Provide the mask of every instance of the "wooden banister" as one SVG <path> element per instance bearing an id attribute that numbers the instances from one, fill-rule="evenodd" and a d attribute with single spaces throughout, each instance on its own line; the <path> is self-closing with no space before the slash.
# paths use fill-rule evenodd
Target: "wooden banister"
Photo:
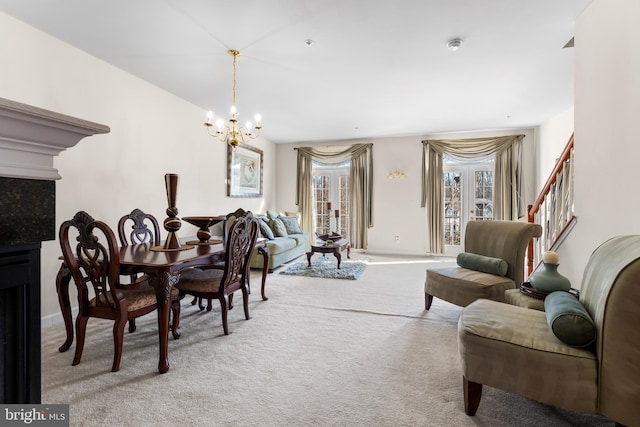
<path id="1" fill-rule="evenodd" d="M 527 252 L 527 269 L 528 275 L 532 274 L 537 259 L 539 261 L 542 249 L 548 250 L 555 246 L 575 221 L 573 209 L 573 175 L 571 170 L 567 172 L 565 168 L 572 163 L 574 144 L 574 135 L 572 134 L 556 163 L 540 193 L 533 204 L 528 206 L 527 213 L 527 221 L 533 224 L 543 207 L 550 212 L 545 212 L 545 222 L 540 224 L 543 228 L 543 235 L 540 239 L 541 243 L 536 251 L 533 240 L 529 244 Z M 560 221 L 556 223 L 558 207 L 561 211 Z M 568 207 L 566 203 L 567 195 L 569 199 Z M 561 182 L 558 182 L 558 177 L 562 177 Z M 557 188 L 560 183 L 560 189 Z"/>

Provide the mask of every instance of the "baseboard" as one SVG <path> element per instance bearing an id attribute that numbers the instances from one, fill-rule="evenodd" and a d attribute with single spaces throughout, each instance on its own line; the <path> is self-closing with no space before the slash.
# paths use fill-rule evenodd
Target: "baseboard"
<path id="1" fill-rule="evenodd" d="M 55 326 L 59 325 L 64 323 L 64 321 L 61 313 L 59 312 L 47 316 L 41 317 L 41 329 L 43 330 Z M 79 310 L 75 306 L 72 310 L 72 318 L 75 319 Z"/>

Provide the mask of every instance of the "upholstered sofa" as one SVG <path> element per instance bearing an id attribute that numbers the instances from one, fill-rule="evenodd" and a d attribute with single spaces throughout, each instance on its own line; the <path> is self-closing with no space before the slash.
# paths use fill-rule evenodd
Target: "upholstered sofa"
<path id="1" fill-rule="evenodd" d="M 458 340 L 464 387 L 465 412 L 473 416 L 479 406 L 483 384 L 522 395 L 546 404 L 581 412 L 599 413 L 623 425 L 640 426 L 640 327 L 640 236 L 617 236 L 604 243 L 594 251 L 584 271 L 579 300 L 559 291 L 561 305 L 554 304 L 550 298 L 555 292 L 545 298 L 545 312 L 484 299 L 475 301 L 463 309 L 458 325 Z"/>
<path id="2" fill-rule="evenodd" d="M 259 221 L 260 227 L 260 237 L 266 238 L 269 255 L 268 271 L 271 272 L 276 268 L 285 263 L 303 255 L 310 251 L 311 234 L 300 229 L 296 217 L 292 216 L 283 215 L 268 211 L 266 215 L 256 215 Z M 255 248 L 250 263 L 250 268 L 263 268 L 263 256 Z"/>

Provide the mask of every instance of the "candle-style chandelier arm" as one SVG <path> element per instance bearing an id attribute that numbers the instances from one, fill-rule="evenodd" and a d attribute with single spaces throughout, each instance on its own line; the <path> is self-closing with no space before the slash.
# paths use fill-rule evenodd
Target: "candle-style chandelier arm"
<path id="1" fill-rule="evenodd" d="M 256 124 L 254 127 L 249 121 L 243 126 L 239 126 L 237 117 L 238 113 L 236 106 L 236 60 L 240 53 L 238 50 L 229 50 L 228 54 L 233 56 L 233 102 L 230 113 L 231 117 L 225 125 L 222 119 L 217 120 L 215 124 L 217 128 L 215 131 L 213 128 L 214 124 L 212 122 L 213 116 L 213 112 L 209 111 L 207 115 L 208 119 L 204 124 L 210 136 L 217 137 L 223 142 L 227 142 L 234 150 L 240 142 L 246 144 L 250 140 L 258 138 L 262 127 L 260 122 L 261 120 L 260 114 L 255 116 Z M 251 130 L 255 128 L 255 133 Z"/>

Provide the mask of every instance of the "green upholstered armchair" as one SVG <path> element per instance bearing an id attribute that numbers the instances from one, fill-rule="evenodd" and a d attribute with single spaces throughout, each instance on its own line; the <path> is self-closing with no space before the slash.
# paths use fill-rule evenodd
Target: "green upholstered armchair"
<path id="1" fill-rule="evenodd" d="M 623 425 L 639 426 L 640 413 L 640 316 L 640 235 L 616 237 L 605 242 L 593 252 L 585 269 L 580 290 L 580 303 L 595 324 L 596 342 L 585 348 L 571 346 L 560 340 L 545 312 L 486 300 L 478 300 L 463 309 L 458 325 L 458 342 L 463 375 L 465 410 L 468 415 L 474 415 L 479 405 L 483 384 L 525 396 L 543 403 L 575 411 L 601 414 Z"/>
<path id="2" fill-rule="evenodd" d="M 525 222 L 513 221 L 470 221 L 466 226 L 464 251 L 467 253 L 504 260 L 508 267 L 505 276 L 497 275 L 458 266 L 452 267 L 431 269 L 427 270 L 425 285 L 425 310 L 430 309 L 433 296 L 463 307 L 480 298 L 503 301 L 505 290 L 519 287 L 524 280 L 525 258 L 527 246 L 531 239 L 540 236 L 542 232 L 540 225 Z"/>

